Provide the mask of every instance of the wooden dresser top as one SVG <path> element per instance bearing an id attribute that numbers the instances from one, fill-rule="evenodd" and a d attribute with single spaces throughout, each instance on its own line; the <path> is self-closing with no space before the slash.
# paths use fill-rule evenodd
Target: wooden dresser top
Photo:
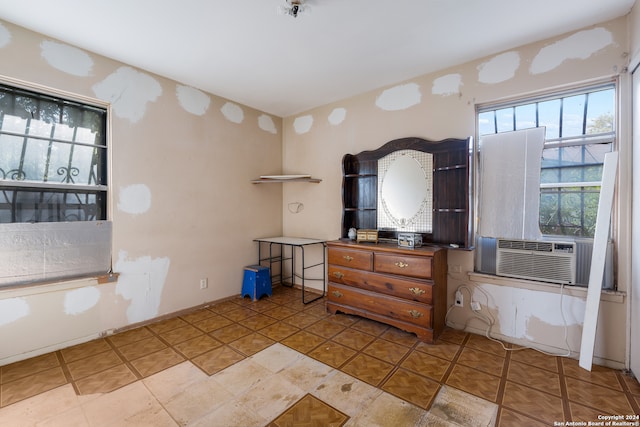
<path id="1" fill-rule="evenodd" d="M 368 250 L 378 252 L 387 252 L 400 253 L 408 255 L 421 256 L 431 256 L 440 251 L 446 251 L 446 248 L 434 246 L 424 246 L 412 249 L 399 247 L 395 242 L 359 243 L 355 241 L 347 239 L 327 241 L 327 246 L 332 247 L 338 247 L 346 249 L 353 249 Z"/>

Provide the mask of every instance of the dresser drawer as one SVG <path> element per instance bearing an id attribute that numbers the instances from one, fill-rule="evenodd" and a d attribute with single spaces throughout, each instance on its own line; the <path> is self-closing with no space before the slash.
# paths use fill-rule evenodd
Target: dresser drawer
<path id="1" fill-rule="evenodd" d="M 375 253 L 374 264 L 374 271 L 379 272 L 412 277 L 428 279 L 432 278 L 432 258 L 423 256 L 413 256 L 401 254 L 397 254 Z"/>
<path id="2" fill-rule="evenodd" d="M 328 270 L 329 281 L 362 289 L 394 296 L 404 299 L 412 300 L 428 304 L 432 304 L 433 290 L 433 284 L 429 282 L 413 280 L 400 277 L 357 270 L 355 270 L 341 266 L 329 265 Z"/>
<path id="3" fill-rule="evenodd" d="M 331 264 L 349 267 L 357 269 L 372 271 L 373 267 L 373 253 L 369 251 L 352 250 L 348 249 L 333 248 L 329 248 L 328 253 L 328 263 Z"/>
<path id="4" fill-rule="evenodd" d="M 348 306 L 394 319 L 417 325 L 424 328 L 432 328 L 432 306 L 427 304 L 405 300 L 386 295 L 337 284 L 333 283 L 329 283 L 328 290 L 328 300 L 337 304 Z"/>

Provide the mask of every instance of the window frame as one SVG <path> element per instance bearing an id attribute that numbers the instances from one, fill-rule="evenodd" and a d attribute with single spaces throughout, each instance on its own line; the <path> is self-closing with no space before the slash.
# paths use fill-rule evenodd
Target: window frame
<path id="1" fill-rule="evenodd" d="M 7 189 L 12 190 L 31 189 L 45 192 L 51 190 L 68 190 L 72 192 L 100 195 L 100 191 L 104 196 L 104 219 L 97 218 L 90 221 L 111 221 L 113 209 L 112 198 L 112 154 L 111 133 L 112 112 L 110 103 L 94 98 L 21 80 L 2 75 L 0 75 L 0 84 L 47 97 L 84 105 L 90 108 L 97 108 L 105 111 L 105 118 L 104 129 L 105 133 L 104 144 L 97 147 L 103 148 L 105 153 L 100 160 L 106 177 L 103 183 L 94 185 L 70 183 L 14 180 L 0 180 L 0 190 Z M 95 146 L 95 144 L 84 144 L 80 142 L 70 142 L 75 145 Z M 42 137 L 34 136 L 28 136 L 34 139 L 42 139 Z M 57 140 L 54 138 L 43 138 L 47 140 Z M 70 143 L 68 140 L 63 143 Z"/>
<path id="2" fill-rule="evenodd" d="M 547 90 L 492 102 L 481 103 L 475 104 L 476 147 L 477 159 L 480 155 L 479 141 L 481 137 L 488 134 L 481 134 L 480 114 L 482 113 L 510 108 L 515 112 L 516 108 L 543 102 L 558 100 L 600 91 L 600 90 L 613 89 L 614 93 L 613 100 L 613 123 L 611 132 L 594 134 L 594 137 L 584 133 L 584 129 L 582 135 L 551 138 L 545 140 L 544 150 L 567 147 L 592 145 L 600 143 L 611 143 L 611 151 L 619 150 L 619 129 L 620 113 L 619 109 L 620 83 L 616 77 L 573 86 Z M 576 181 L 572 182 L 566 182 L 540 183 L 540 194 L 542 198 L 544 189 L 556 189 L 560 191 L 564 188 L 573 188 L 580 187 L 580 194 L 587 194 L 590 188 L 595 189 L 599 195 L 601 181 Z M 591 239 L 593 237 L 568 234 L 550 234 L 542 232 L 543 238 L 556 239 Z M 495 133 L 500 133 L 497 121 L 497 114 L 494 113 L 494 127 Z M 587 105 L 584 109 L 583 126 L 587 127 Z M 561 128 L 564 118 L 561 106 L 558 123 Z M 513 130 L 520 130 L 516 125 L 517 116 L 513 114 Z M 610 230 L 612 236 L 615 227 L 613 214 Z M 536 124 L 539 124 L 539 116 L 536 108 Z M 617 200 L 614 200 L 614 212 L 617 208 Z M 483 188 L 477 188 L 477 195 L 481 192 Z M 477 168 L 478 174 L 482 174 L 481 169 Z M 541 216 L 539 211 L 538 217 L 540 225 Z M 584 218 L 584 208 L 580 213 Z M 546 169 L 542 167 L 541 174 Z M 561 212 L 559 206 L 556 211 Z"/>
<path id="3" fill-rule="evenodd" d="M 13 289 L 37 289 L 43 286 L 83 286 L 87 282 L 80 279 L 90 279 L 103 283 L 114 280 L 112 265 L 112 246 L 113 242 L 112 229 L 113 202 L 112 151 L 112 107 L 109 102 L 0 75 L 0 83 L 20 89 L 91 106 L 105 110 L 105 140 L 106 152 L 102 160 L 106 175 L 104 185 L 106 185 L 105 200 L 105 220 L 60 222 L 24 223 L 0 223 L 0 233 L 12 246 L 4 249 L 6 263 L 0 276 L 0 292 L 4 293 Z M 51 269 L 43 267 L 48 263 L 56 260 L 60 261 L 53 266 L 58 268 Z M 26 257 L 22 254 L 38 252 L 38 257 Z M 70 256 L 76 257 L 75 262 L 68 263 L 64 260 Z M 73 247 L 75 241 L 84 249 L 79 251 Z M 63 242 L 59 245 L 45 243 L 50 241 Z M 39 245 L 39 251 L 32 251 L 34 244 Z M 60 185 L 50 182 L 49 186 L 55 187 Z M 23 271 L 29 270 L 29 275 L 22 275 Z M 37 238 L 24 238 L 35 235 Z"/>

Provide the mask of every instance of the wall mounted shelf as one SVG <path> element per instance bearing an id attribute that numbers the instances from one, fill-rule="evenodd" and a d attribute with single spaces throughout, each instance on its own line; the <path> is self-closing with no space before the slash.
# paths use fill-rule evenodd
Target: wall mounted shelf
<path id="1" fill-rule="evenodd" d="M 321 179 L 313 178 L 309 175 L 271 175 L 267 176 L 262 176 L 258 179 L 250 181 L 255 184 L 275 183 L 296 182 L 304 182 L 317 183 L 321 182 Z"/>

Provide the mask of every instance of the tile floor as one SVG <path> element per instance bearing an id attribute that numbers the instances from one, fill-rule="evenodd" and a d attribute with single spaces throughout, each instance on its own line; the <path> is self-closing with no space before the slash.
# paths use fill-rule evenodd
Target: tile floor
<path id="1" fill-rule="evenodd" d="M 370 320 L 340 314 L 328 315 L 322 299 L 304 306 L 299 290 L 276 286 L 273 296 L 256 301 L 239 297 L 98 340 L 0 367 L 0 426 L 43 425 L 63 426 L 106 425 L 301 426 L 500 425 L 544 426 L 563 421 L 598 421 L 598 415 L 640 415 L 640 384 L 622 372 L 597 366 L 590 372 L 579 368 L 576 360 L 544 355 L 533 350 L 505 351 L 500 344 L 478 335 L 447 329 L 434 345 L 422 343 L 412 335 Z"/>

